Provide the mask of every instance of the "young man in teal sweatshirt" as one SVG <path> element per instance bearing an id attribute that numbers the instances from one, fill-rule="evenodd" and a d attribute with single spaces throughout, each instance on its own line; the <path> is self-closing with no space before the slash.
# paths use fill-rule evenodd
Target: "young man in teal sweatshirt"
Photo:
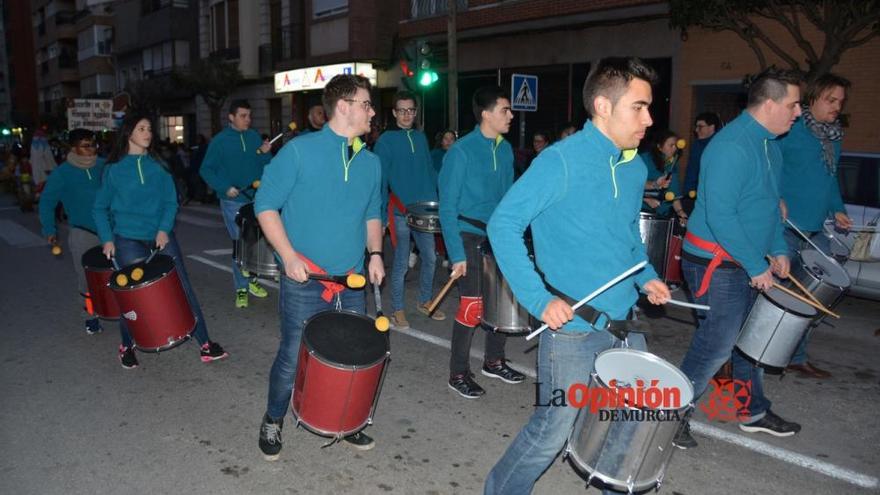
<path id="1" fill-rule="evenodd" d="M 843 135 L 843 130 L 839 117 L 851 82 L 834 74 L 824 74 L 808 85 L 805 95 L 806 104 L 802 106 L 802 116 L 792 127 L 791 131 L 781 139 L 781 147 L 784 161 L 781 181 L 782 197 L 787 207 L 788 218 L 820 248 L 827 254 L 831 251 L 829 239 L 823 232 L 823 224 L 827 218 L 833 218 L 837 227 L 846 230 L 853 224 L 848 216 L 842 199 L 837 175 Z M 830 372 L 818 368 L 807 360 L 806 348 L 809 332 L 802 339 L 791 360 L 788 370 L 797 372 L 802 376 L 816 378 L 827 378 L 831 376 Z M 784 236 L 789 249 L 788 256 L 794 263 L 798 257 L 798 251 L 812 247 L 791 228 L 785 228 Z"/>
<path id="2" fill-rule="evenodd" d="M 485 226 L 496 206 L 513 182 L 513 154 L 511 146 L 501 135 L 508 132 L 512 116 L 509 99 L 500 87 L 489 86 L 478 89 L 473 96 L 473 110 L 479 126 L 457 141 L 445 155 L 439 178 L 439 214 L 444 240 L 454 275 L 459 275 L 460 304 L 453 324 L 451 350 L 449 387 L 468 399 L 480 398 L 486 391 L 471 378 L 469 366 L 471 344 L 475 328 L 479 326 L 482 316 L 482 296 L 480 290 L 481 246 L 486 240 Z M 482 374 L 512 384 L 521 383 L 525 376 L 507 365 L 504 352 L 506 335 L 487 330 Z"/>
<path id="3" fill-rule="evenodd" d="M 200 170 L 200 175 L 215 191 L 219 198 L 221 211 L 229 234 L 233 242 L 239 239 L 240 233 L 235 217 L 241 207 L 253 201 L 254 193 L 254 182 L 262 176 L 264 166 L 273 158 L 270 153 L 271 147 L 255 130 L 251 129 L 251 109 L 247 101 L 238 99 L 231 102 L 228 115 L 229 126 L 216 135 L 210 142 Z M 248 280 L 234 259 L 232 265 L 233 282 L 236 293 L 235 305 L 239 308 L 248 307 L 248 293 L 260 298 L 267 297 L 267 291 L 253 278 Z"/>
<path id="4" fill-rule="evenodd" d="M 640 287 L 655 305 L 669 299 L 669 290 L 650 265 L 600 294 L 588 304 L 600 313 L 593 323 L 573 314 L 571 305 L 626 270 L 648 258 L 637 227 L 647 169 L 637 153 L 637 146 L 652 122 L 648 109 L 652 100 L 651 84 L 657 79 L 654 71 L 636 58 L 611 58 L 600 61 L 587 79 L 583 91 L 584 107 L 592 117 L 581 130 L 544 150 L 500 202 L 489 222 L 489 235 L 498 264 L 519 302 L 533 315 L 547 323 L 550 329 L 541 335 L 538 350 L 539 403 L 528 422 L 486 478 L 485 495 L 528 494 L 563 448 L 580 409 L 572 405 L 550 406 L 551 393 L 588 380 L 597 354 L 621 343 L 603 328 L 612 320 L 628 320 Z M 522 234 L 531 224 L 535 264 L 529 259 Z M 631 347 L 644 349 L 645 341 L 641 334 L 629 334 Z"/>
<path id="5" fill-rule="evenodd" d="M 403 91 L 395 94 L 392 103 L 397 129 L 387 130 L 378 139 L 373 150 L 382 162 L 382 213 L 393 229 L 391 233 L 396 239 L 390 282 L 392 315 L 391 322 L 394 327 L 400 329 L 410 328 L 404 310 L 405 278 L 410 250 L 410 235 L 414 238 L 422 260 L 420 268 L 418 310 L 427 315 L 427 306 L 432 296 L 436 257 L 433 233 L 411 230 L 407 224 L 405 215 L 407 206 L 420 202 L 437 201 L 437 174 L 433 166 L 425 134 L 414 127 L 417 111 L 416 96 L 409 92 Z M 435 320 L 445 320 L 443 311 L 435 310 L 431 316 Z M 389 212 L 389 198 L 391 198 L 391 212 Z"/>
<path id="6" fill-rule="evenodd" d="M 69 142 L 71 149 L 66 160 L 49 175 L 39 203 L 39 216 L 42 227 L 42 232 L 50 244 L 57 244 L 57 231 L 55 223 L 55 208 L 60 201 L 68 218 L 69 228 L 68 237 L 68 251 L 74 266 L 79 293 L 84 298 L 82 314 L 85 320 L 85 329 L 88 334 L 94 334 L 102 330 L 98 317 L 88 312 L 90 296 L 81 260 L 84 253 L 89 249 L 100 244 L 97 234 L 97 229 L 92 213 L 95 198 L 100 187 L 105 161 L 97 156 L 94 132 L 84 129 L 75 129 L 69 132 Z"/>
<path id="7" fill-rule="evenodd" d="M 344 289 L 342 285 L 308 279 L 309 272 L 339 275 L 363 271 L 365 247 L 369 253 L 368 272 L 371 283 L 380 285 L 384 276 L 380 203 L 381 166 L 378 158 L 367 149 L 359 137 L 370 130 L 370 122 L 375 113 L 372 106 L 369 81 L 362 76 L 337 75 L 324 87 L 323 102 L 329 120 L 322 130 L 297 137 L 285 145 L 265 170 L 255 201 L 255 212 L 266 237 L 276 252 L 283 270 L 280 293 L 281 340 L 270 374 L 267 407 L 260 427 L 259 447 L 267 460 L 278 460 L 282 446 L 281 432 L 295 381 L 304 323 L 317 313 L 336 309 L 365 313 L 364 291 Z M 366 450 L 374 446 L 373 440 L 362 431 L 344 438 L 355 449 Z"/>
<path id="8" fill-rule="evenodd" d="M 777 137 L 788 132 L 800 112 L 799 78 L 789 72 L 770 69 L 759 75 L 750 86 L 747 109 L 715 136 L 702 156 L 696 206 L 689 220 L 681 268 L 697 302 L 712 307 L 709 311 L 698 310 L 698 326 L 680 368 L 694 384 L 695 401 L 703 394 L 713 376 L 728 359 L 732 359 L 734 380 L 751 385 L 749 407 L 742 411 L 740 429 L 747 432 L 762 432 L 777 436 L 790 436 L 800 431 L 800 425 L 784 420 L 770 410 L 771 402 L 763 395 L 763 371 L 734 349 L 737 336 L 759 290 L 768 290 L 774 285 L 774 275 L 787 278 L 790 265 L 784 240 L 779 188 L 782 175 L 782 158 Z M 680 449 L 697 446 L 688 428 L 684 428 L 675 440 Z"/>

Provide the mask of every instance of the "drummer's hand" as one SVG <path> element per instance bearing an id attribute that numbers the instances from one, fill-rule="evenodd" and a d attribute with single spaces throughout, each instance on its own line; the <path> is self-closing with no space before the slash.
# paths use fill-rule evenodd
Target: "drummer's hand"
<path id="1" fill-rule="evenodd" d="M 572 307 L 560 299 L 554 297 L 548 304 L 541 316 L 542 321 L 547 324 L 550 329 L 555 331 L 562 327 L 565 324 L 573 319 L 574 313 Z"/>
<path id="2" fill-rule="evenodd" d="M 659 279 L 652 279 L 646 283 L 642 288 L 645 293 L 647 294 L 649 302 L 656 305 L 665 304 L 671 298 L 671 294 L 667 285 Z"/>
<path id="3" fill-rule="evenodd" d="M 381 256 L 370 256 L 368 267 L 369 278 L 371 283 L 377 285 L 381 285 L 385 275 L 384 264 L 383 260 Z"/>
<path id="4" fill-rule="evenodd" d="M 660 205 L 660 201 L 656 199 L 652 198 L 643 198 L 643 200 L 648 206 L 652 208 L 656 208 Z"/>
<path id="5" fill-rule="evenodd" d="M 265 139 L 259 149 L 262 153 L 269 153 L 272 147 L 268 139 Z"/>
<path id="6" fill-rule="evenodd" d="M 452 276 L 455 276 L 462 277 L 466 276 L 467 268 L 466 261 L 461 261 L 463 262 L 458 262 L 453 264 L 452 272 Z"/>
<path id="7" fill-rule="evenodd" d="M 57 235 L 53 234 L 48 236 L 47 237 L 47 242 L 51 245 L 55 245 L 57 242 Z"/>
<path id="8" fill-rule="evenodd" d="M 302 261 L 298 256 L 294 255 L 287 259 L 283 259 L 285 273 L 288 277 L 299 283 L 305 283 L 308 279 L 308 269 L 304 261 Z"/>
<path id="9" fill-rule="evenodd" d="M 834 215 L 835 223 L 840 229 L 847 230 L 851 228 L 853 223 L 846 213 L 842 212 L 836 212 Z"/>
<path id="10" fill-rule="evenodd" d="M 671 176 L 667 177 L 664 180 L 664 176 L 662 176 L 655 180 L 654 185 L 656 189 L 666 189 L 669 185 L 671 182 Z"/>
<path id="11" fill-rule="evenodd" d="M 759 275 L 751 278 L 751 286 L 759 290 L 765 291 L 769 289 L 773 286 L 774 282 L 773 276 L 771 270 L 773 269 L 769 268 L 766 271 Z"/>
<path id="12" fill-rule="evenodd" d="M 781 278 L 788 278 L 790 270 L 790 262 L 789 258 L 785 255 L 780 255 L 771 258 L 771 272 L 777 276 Z"/>
<path id="13" fill-rule="evenodd" d="M 236 198 L 239 194 L 239 190 L 235 187 L 234 186 L 229 188 L 226 192 L 226 196 L 231 199 Z"/>
<path id="14" fill-rule="evenodd" d="M 158 231 L 155 238 L 155 243 L 158 249 L 163 250 L 170 240 L 168 233 L 162 231 Z"/>
<path id="15" fill-rule="evenodd" d="M 105 256 L 109 259 L 115 255 L 115 244 L 111 241 L 107 242 L 106 241 L 103 245 L 102 251 Z"/>
<path id="16" fill-rule="evenodd" d="M 781 218 L 783 222 L 787 219 L 788 211 L 786 202 L 782 199 L 780 199 L 779 202 L 779 206 L 781 213 Z"/>

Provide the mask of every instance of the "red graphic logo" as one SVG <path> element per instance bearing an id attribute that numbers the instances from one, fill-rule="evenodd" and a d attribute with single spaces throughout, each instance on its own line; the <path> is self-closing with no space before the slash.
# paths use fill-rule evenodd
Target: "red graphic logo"
<path id="1" fill-rule="evenodd" d="M 746 381 L 723 378 L 721 379 L 712 379 L 709 383 L 709 391 L 706 395 L 707 399 L 698 405 L 706 414 L 709 419 L 725 422 L 736 421 L 746 422 L 749 418 L 748 408 L 751 398 L 751 380 Z"/>

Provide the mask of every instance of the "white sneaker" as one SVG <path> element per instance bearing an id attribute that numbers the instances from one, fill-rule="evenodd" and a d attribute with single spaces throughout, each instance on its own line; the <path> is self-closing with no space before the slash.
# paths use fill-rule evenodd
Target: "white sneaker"
<path id="1" fill-rule="evenodd" d="M 417 262 L 418 258 L 418 257 L 415 252 L 411 252 L 409 256 L 408 263 L 408 267 L 413 269 Z"/>

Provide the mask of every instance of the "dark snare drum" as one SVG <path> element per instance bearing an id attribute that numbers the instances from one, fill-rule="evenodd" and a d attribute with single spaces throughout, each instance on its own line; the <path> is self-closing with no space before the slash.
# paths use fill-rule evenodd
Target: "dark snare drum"
<path id="1" fill-rule="evenodd" d="M 665 279 L 665 270 L 667 262 L 667 255 L 673 228 L 673 220 L 661 217 L 657 215 L 640 211 L 639 228 L 642 241 L 645 245 L 649 263 L 653 266 L 660 279 Z"/>
<path id="2" fill-rule="evenodd" d="M 241 207 L 236 216 L 235 222 L 239 227 L 239 239 L 234 242 L 233 257 L 241 270 L 260 277 L 278 279 L 281 274 L 273 250 L 265 238 L 255 215 L 253 203 L 248 203 Z"/>
<path id="3" fill-rule="evenodd" d="M 90 296 L 92 300 L 95 313 L 98 317 L 106 319 L 118 319 L 121 314 L 115 296 L 108 286 L 114 270 L 110 262 L 103 253 L 102 246 L 98 245 L 86 251 L 81 259 Z"/>
<path id="4" fill-rule="evenodd" d="M 142 351 L 151 352 L 158 352 L 170 349 L 188 340 L 196 324 L 196 320 L 184 290 L 172 257 L 164 255 L 156 255 L 149 263 L 139 262 L 125 267 L 113 273 L 110 284 L 120 308 L 121 314 L 126 320 L 135 347 Z"/>
<path id="5" fill-rule="evenodd" d="M 348 311 L 327 311 L 316 314 L 306 322 L 300 347 L 294 388 L 291 400 L 292 411 L 298 423 L 315 433 L 339 439 L 359 431 L 372 422 L 373 416 L 390 354 L 388 335 L 376 330 L 375 321 L 368 316 Z"/>
<path id="6" fill-rule="evenodd" d="M 420 202 L 407 205 L 406 220 L 408 226 L 412 229 L 420 232 L 433 233 L 441 233 L 439 214 L 439 202 L 429 201 L 427 202 Z"/>

